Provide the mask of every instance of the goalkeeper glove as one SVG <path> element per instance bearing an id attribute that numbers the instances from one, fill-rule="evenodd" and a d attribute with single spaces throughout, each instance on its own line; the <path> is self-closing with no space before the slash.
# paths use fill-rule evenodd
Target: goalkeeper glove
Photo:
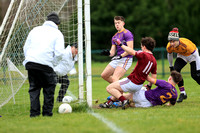
<path id="1" fill-rule="evenodd" d="M 146 86 L 145 84 L 145 86 L 147 90 L 147 91 L 152 89 L 150 88 L 153 86 L 151 86 L 147 84 Z"/>
<path id="2" fill-rule="evenodd" d="M 101 55 L 109 56 L 110 54 L 110 52 L 107 48 L 105 51 L 104 49 L 101 53 Z"/>
<path id="3" fill-rule="evenodd" d="M 172 66 L 168 67 L 170 68 L 170 72 L 172 72 L 174 69 L 174 67 Z"/>
<path id="4" fill-rule="evenodd" d="M 117 45 L 122 46 L 122 42 L 118 39 L 115 38 L 114 41 Z"/>
<path id="5" fill-rule="evenodd" d="M 119 55 L 115 56 L 110 60 L 117 60 L 122 58 L 122 56 L 121 55 L 117 56 Z"/>

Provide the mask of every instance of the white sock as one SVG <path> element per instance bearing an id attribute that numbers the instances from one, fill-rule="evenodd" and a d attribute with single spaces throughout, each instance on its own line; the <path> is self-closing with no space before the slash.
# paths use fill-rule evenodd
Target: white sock
<path id="1" fill-rule="evenodd" d="M 179 92 L 183 94 L 186 95 L 186 92 L 184 91 Z"/>

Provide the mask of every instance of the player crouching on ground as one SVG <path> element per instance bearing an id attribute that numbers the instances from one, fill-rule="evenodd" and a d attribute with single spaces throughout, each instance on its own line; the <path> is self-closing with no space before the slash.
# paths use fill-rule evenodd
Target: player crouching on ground
<path id="1" fill-rule="evenodd" d="M 167 105 L 175 105 L 176 101 L 178 96 L 177 91 L 175 87 L 182 79 L 182 77 L 180 73 L 176 71 L 172 71 L 170 77 L 169 75 L 168 81 L 155 79 L 149 76 L 147 77 L 147 81 L 148 81 L 157 86 L 156 88 L 148 91 L 146 91 L 142 89 L 134 93 L 130 93 L 124 94 L 124 98 L 125 97 L 128 99 L 132 99 L 135 105 L 135 107 L 149 107 L 153 106 L 162 105 L 168 102 L 170 103 Z"/>

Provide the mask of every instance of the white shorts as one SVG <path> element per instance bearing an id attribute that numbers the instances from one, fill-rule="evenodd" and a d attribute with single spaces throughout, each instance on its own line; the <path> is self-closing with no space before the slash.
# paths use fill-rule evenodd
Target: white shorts
<path id="1" fill-rule="evenodd" d="M 185 62 L 190 63 L 194 61 L 196 61 L 196 70 L 200 70 L 200 59 L 198 49 L 194 52 L 194 53 L 189 56 L 185 56 L 178 54 L 177 53 L 177 57 L 178 57 L 184 60 Z"/>
<path id="2" fill-rule="evenodd" d="M 133 102 L 135 103 L 135 107 L 149 107 L 154 106 L 146 99 L 145 94 L 145 90 L 140 90 L 134 93 L 133 94 Z"/>
<path id="3" fill-rule="evenodd" d="M 185 62 L 190 63 L 193 61 L 196 61 L 196 57 L 192 55 L 188 56 L 184 56 L 180 54 L 177 54 L 177 58 L 180 58 L 184 60 Z"/>
<path id="4" fill-rule="evenodd" d="M 126 57 L 122 58 L 118 60 L 114 60 L 109 63 L 113 68 L 117 68 L 115 67 L 119 66 L 125 69 L 126 70 L 127 70 L 131 67 L 132 63 L 132 58 L 129 58 Z"/>
<path id="5" fill-rule="evenodd" d="M 133 93 L 140 90 L 142 88 L 143 84 L 139 85 L 135 84 L 132 82 L 131 81 L 131 80 L 127 78 L 122 78 L 124 79 L 119 80 L 120 86 L 124 92 L 128 92 Z"/>

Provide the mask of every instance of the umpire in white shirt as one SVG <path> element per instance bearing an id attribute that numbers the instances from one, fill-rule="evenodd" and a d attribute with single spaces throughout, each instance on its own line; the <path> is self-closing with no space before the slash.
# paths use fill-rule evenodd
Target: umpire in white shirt
<path id="1" fill-rule="evenodd" d="M 43 101 L 42 115 L 45 116 L 51 116 L 53 115 L 52 111 L 54 103 L 54 95 L 56 84 L 55 73 L 53 69 L 54 67 L 53 62 L 59 62 L 62 58 L 64 50 L 64 39 L 63 35 L 58 28 L 59 23 L 60 25 L 60 20 L 57 14 L 53 12 L 47 16 L 47 19 L 42 26 L 38 26 L 32 29 L 29 34 L 25 43 L 24 47 L 24 51 L 25 59 L 23 63 L 23 64 L 28 72 L 28 78 L 30 86 L 29 90 L 31 106 L 30 111 L 30 117 L 35 117 L 40 115 L 40 98 L 39 100 L 41 88 L 43 88 L 44 102 Z"/>

